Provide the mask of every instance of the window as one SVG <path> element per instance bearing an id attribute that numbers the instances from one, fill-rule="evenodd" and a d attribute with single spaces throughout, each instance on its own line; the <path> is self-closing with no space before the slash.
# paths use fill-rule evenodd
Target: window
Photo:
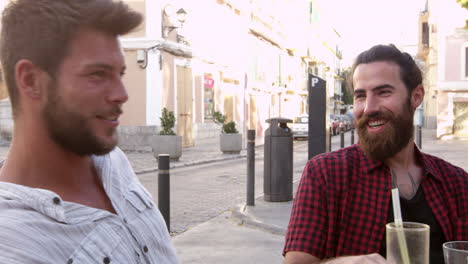
<path id="1" fill-rule="evenodd" d="M 465 59 L 464 63 L 465 67 L 464 72 L 464 78 L 468 78 L 468 48 L 466 45 L 465 48 Z"/>
<path id="2" fill-rule="evenodd" d="M 213 120 L 214 104 L 214 81 L 211 74 L 205 74 L 204 77 L 204 119 L 207 120 Z"/>
<path id="3" fill-rule="evenodd" d="M 468 42 L 466 42 L 461 45 L 460 54 L 460 79 L 463 80 L 468 80 Z"/>
<path id="4" fill-rule="evenodd" d="M 425 23 L 422 23 L 422 43 L 425 48 L 429 47 L 429 27 L 427 22 L 423 22 Z"/>

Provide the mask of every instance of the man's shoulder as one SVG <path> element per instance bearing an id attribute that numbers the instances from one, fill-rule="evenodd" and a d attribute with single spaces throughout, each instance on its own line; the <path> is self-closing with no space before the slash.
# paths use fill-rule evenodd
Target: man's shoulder
<path id="1" fill-rule="evenodd" d="M 424 153 L 421 152 L 423 160 L 424 165 L 429 172 L 438 176 L 443 177 L 450 175 L 459 175 L 466 180 L 468 180 L 468 174 L 464 169 L 457 166 L 439 157 Z"/>
<path id="2" fill-rule="evenodd" d="M 19 203 L 15 204 L 16 201 L 7 199 L 0 197 L 0 253 L 0 263 L 55 263 L 55 256 L 47 255 L 44 253 L 50 249 L 53 233 L 43 228 L 53 220 L 28 207 L 24 207 Z"/>
<path id="3" fill-rule="evenodd" d="M 17 201 L 8 199 L 4 197 L 0 197 L 0 248 L 5 247 L 5 244 L 11 244 L 20 243 L 26 245 L 33 243 L 39 235 L 36 223 L 43 221 L 48 221 L 47 217 Z"/>

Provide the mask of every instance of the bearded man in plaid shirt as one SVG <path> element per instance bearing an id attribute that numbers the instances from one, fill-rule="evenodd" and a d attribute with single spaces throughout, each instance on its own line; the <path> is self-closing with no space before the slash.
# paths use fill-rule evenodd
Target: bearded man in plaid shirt
<path id="1" fill-rule="evenodd" d="M 421 152 L 413 142 L 413 117 L 415 110 L 423 101 L 424 91 L 422 84 L 422 73 L 410 55 L 400 51 L 394 45 L 378 45 L 360 54 L 352 67 L 352 86 L 354 97 L 354 107 L 355 123 L 359 137 L 359 143 L 337 151 L 316 156 L 307 163 L 294 202 L 284 248 L 285 264 L 306 263 L 385 263 L 385 225 L 393 220 L 391 197 L 391 190 L 394 186 L 399 188 L 403 220 L 428 224 L 430 228 L 430 264 L 443 263 L 442 244 L 447 241 L 460 240 L 468 240 L 468 175 L 464 170 L 438 158 Z"/>

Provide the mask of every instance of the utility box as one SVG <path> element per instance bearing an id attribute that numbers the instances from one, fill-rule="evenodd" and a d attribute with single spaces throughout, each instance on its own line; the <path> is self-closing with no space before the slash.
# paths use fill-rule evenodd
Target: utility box
<path id="1" fill-rule="evenodd" d="M 265 133 L 264 156 L 264 197 L 265 201 L 274 202 L 278 202 L 289 201 L 293 199 L 293 145 L 292 131 L 287 125 L 287 123 L 291 123 L 293 120 L 279 117 L 266 120 L 270 125 Z"/>

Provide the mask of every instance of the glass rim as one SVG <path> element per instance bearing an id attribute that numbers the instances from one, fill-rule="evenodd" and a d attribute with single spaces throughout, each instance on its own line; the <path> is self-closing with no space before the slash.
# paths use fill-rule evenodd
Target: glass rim
<path id="1" fill-rule="evenodd" d="M 449 250 L 460 252 L 468 252 L 468 250 L 461 249 L 449 247 L 447 246 L 450 245 L 458 243 L 464 244 L 468 245 L 468 241 L 448 241 L 444 243 L 443 244 L 443 248 Z"/>
<path id="2" fill-rule="evenodd" d="M 395 226 L 395 222 L 391 222 L 386 224 L 386 228 L 392 230 L 409 229 L 415 231 L 422 231 L 429 230 L 430 228 L 430 226 L 426 224 L 417 222 L 412 222 L 404 221 L 403 224 L 403 228 L 398 228 Z M 406 223 L 407 224 L 413 225 L 409 227 L 405 227 Z"/>

